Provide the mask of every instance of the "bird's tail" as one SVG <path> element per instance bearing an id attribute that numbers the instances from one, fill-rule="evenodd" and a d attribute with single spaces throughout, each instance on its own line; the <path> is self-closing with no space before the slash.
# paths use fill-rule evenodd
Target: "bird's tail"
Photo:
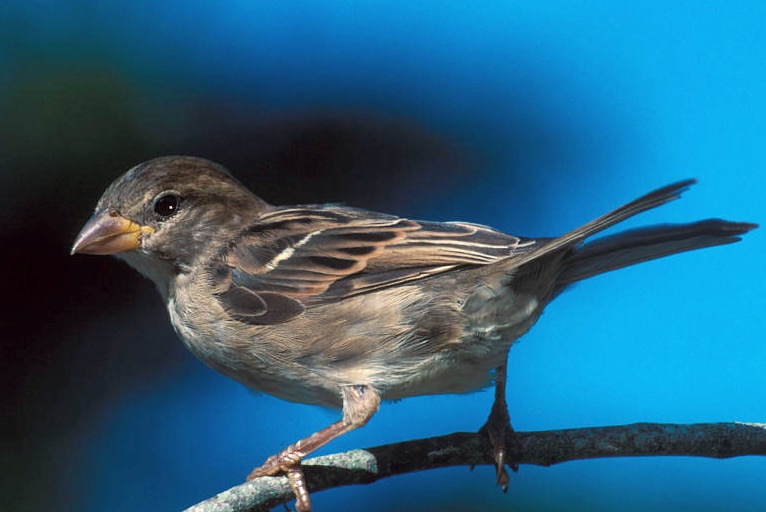
<path id="1" fill-rule="evenodd" d="M 563 288 L 570 284 L 596 275 L 654 259 L 682 252 L 737 242 L 741 235 L 758 226 L 756 224 L 728 221 L 717 219 L 709 219 L 687 224 L 673 224 L 655 225 L 626 231 L 598 239 L 575 248 L 564 258 L 562 270 L 556 281 L 558 287 Z"/>
<path id="2" fill-rule="evenodd" d="M 513 268 L 519 268 L 524 264 L 548 255 L 561 255 L 562 265 L 555 282 L 554 293 L 558 293 L 570 284 L 596 275 L 646 261 L 671 255 L 676 253 L 731 243 L 739 241 L 739 236 L 757 227 L 757 224 L 711 219 L 688 224 L 650 226 L 626 231 L 585 243 L 586 239 L 631 217 L 679 198 L 682 192 L 695 183 L 693 178 L 668 185 L 644 195 L 560 237 L 548 239 L 524 253 L 514 256 L 509 261 Z"/>

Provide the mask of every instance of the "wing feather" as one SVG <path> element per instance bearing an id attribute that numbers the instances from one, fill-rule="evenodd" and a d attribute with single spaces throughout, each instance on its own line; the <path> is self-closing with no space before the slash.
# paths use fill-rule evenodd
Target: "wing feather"
<path id="1" fill-rule="evenodd" d="M 282 208 L 264 215 L 257 223 L 246 230 L 222 256 L 213 275 L 220 279 L 218 298 L 230 314 L 243 321 L 258 324 L 286 321 L 301 313 L 307 307 L 422 279 L 460 267 L 486 265 L 530 249 L 536 242 L 504 234 L 485 226 L 458 222 L 445 223 L 421 222 L 339 206 L 311 206 L 299 208 Z M 273 308 L 279 308 L 283 313 L 274 313 Z"/>

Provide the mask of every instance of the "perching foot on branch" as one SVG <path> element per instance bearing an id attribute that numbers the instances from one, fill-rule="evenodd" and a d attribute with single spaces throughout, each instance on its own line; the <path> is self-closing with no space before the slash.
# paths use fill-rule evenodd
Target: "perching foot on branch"
<path id="1" fill-rule="evenodd" d="M 515 450 L 508 446 L 509 440 L 512 440 L 514 431 L 511 425 L 505 395 L 506 373 L 506 364 L 496 368 L 495 385 L 495 399 L 489 417 L 479 432 L 487 435 L 493 447 L 493 453 L 497 478 L 497 483 L 505 493 L 508 487 L 509 476 L 504 466 L 508 465 L 514 472 L 519 470 L 514 456 Z"/>
<path id="2" fill-rule="evenodd" d="M 247 481 L 264 476 L 274 476 L 282 473 L 286 474 L 292 490 L 296 498 L 296 511 L 301 512 L 311 512 L 311 502 L 303 471 L 301 467 L 301 460 L 312 452 L 338 437 L 365 424 L 379 408 L 380 398 L 377 392 L 369 386 L 363 385 L 353 385 L 342 387 L 343 403 L 343 418 L 337 422 L 289 446 L 279 453 L 268 458 L 263 465 L 253 470 L 247 477 Z"/>

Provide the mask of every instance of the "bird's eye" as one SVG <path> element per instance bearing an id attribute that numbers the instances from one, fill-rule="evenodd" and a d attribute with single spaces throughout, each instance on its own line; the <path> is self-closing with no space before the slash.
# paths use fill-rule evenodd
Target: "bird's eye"
<path id="1" fill-rule="evenodd" d="M 181 202 L 181 198 L 178 194 L 171 192 L 165 192 L 158 196 L 154 201 L 153 207 L 156 214 L 163 218 L 167 218 L 176 214 Z"/>

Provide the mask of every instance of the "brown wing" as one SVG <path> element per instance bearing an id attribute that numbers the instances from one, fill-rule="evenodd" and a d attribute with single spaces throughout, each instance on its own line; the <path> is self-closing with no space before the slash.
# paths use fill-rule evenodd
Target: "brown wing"
<path id="1" fill-rule="evenodd" d="M 284 322 L 302 313 L 306 307 L 365 293 L 431 276 L 464 266 L 486 265 L 520 252 L 524 252 L 537 244 L 534 240 L 525 240 L 474 224 L 419 222 L 357 209 L 334 206 L 281 209 L 268 213 L 242 235 L 224 256 L 216 270 L 218 297 L 225 309 L 234 317 L 252 324 L 268 324 Z"/>

